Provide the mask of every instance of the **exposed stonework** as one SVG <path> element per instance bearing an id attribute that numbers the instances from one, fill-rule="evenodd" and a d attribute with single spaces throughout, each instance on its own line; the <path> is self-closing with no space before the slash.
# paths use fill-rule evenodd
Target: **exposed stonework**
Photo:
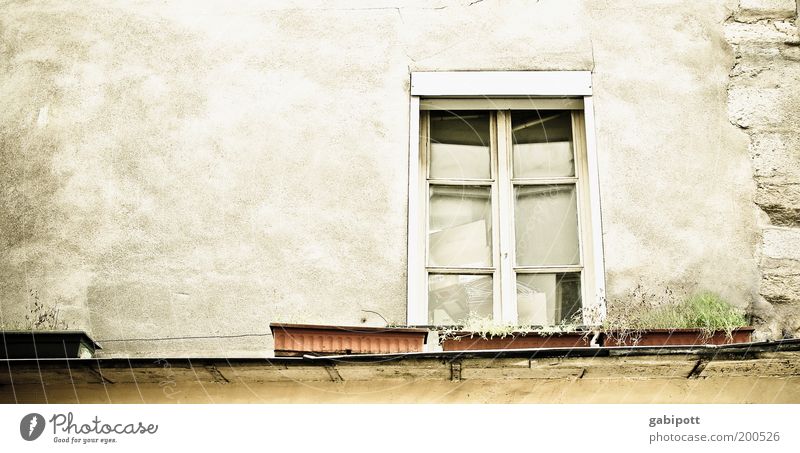
<path id="1" fill-rule="evenodd" d="M 796 4 L 795 0 L 741 0 L 739 7 L 735 17 L 739 20 L 744 21 L 748 19 L 756 20 L 768 18 L 781 19 L 793 18 L 796 13 Z"/>
<path id="2" fill-rule="evenodd" d="M 800 183 L 776 182 L 763 182 L 759 181 L 756 202 L 769 217 L 773 225 L 781 226 L 800 226 Z"/>
<path id="3" fill-rule="evenodd" d="M 794 0 L 741 0 L 737 10 L 730 15 L 725 25 L 725 34 L 735 53 L 735 63 L 730 74 L 729 93 L 729 113 L 731 121 L 750 136 L 750 150 L 756 187 L 754 202 L 763 213 L 761 224 L 763 239 L 759 255 L 762 274 L 759 299 L 751 308 L 757 322 L 761 324 L 759 336 L 772 338 L 800 336 L 800 30 L 798 20 L 798 3 Z"/>

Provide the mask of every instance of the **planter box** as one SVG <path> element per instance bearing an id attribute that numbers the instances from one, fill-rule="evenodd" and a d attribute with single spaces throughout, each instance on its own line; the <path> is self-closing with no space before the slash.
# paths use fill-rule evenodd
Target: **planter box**
<path id="1" fill-rule="evenodd" d="M 605 332 L 603 346 L 675 346 L 698 345 L 719 345 L 749 342 L 754 328 L 750 327 L 741 327 L 731 331 L 731 337 L 728 337 L 724 331 L 716 331 L 710 336 L 705 336 L 701 329 L 652 329 L 621 337 L 614 331 Z"/>
<path id="2" fill-rule="evenodd" d="M 483 338 L 478 334 L 474 334 L 470 332 L 454 332 L 455 338 L 445 338 L 441 342 L 444 351 L 482 350 L 505 349 L 565 348 L 591 347 L 590 343 L 593 336 L 591 332 L 577 332 L 555 333 L 543 335 L 535 332 L 516 333 L 500 338 L 499 336 Z"/>
<path id="3" fill-rule="evenodd" d="M 93 358 L 97 349 L 101 349 L 100 345 L 95 342 L 84 331 L 0 331 L 0 359 L 32 359 L 55 358 Z"/>
<path id="4" fill-rule="evenodd" d="M 406 328 L 388 328 L 329 326 L 275 323 L 271 323 L 270 328 L 272 332 L 275 344 L 275 356 L 279 357 L 313 355 L 377 354 L 417 352 L 422 352 L 428 333 L 428 329 Z"/>

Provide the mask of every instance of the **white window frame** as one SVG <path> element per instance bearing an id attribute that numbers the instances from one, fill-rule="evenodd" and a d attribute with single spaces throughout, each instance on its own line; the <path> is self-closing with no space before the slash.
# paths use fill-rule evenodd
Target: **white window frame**
<path id="1" fill-rule="evenodd" d="M 407 304 L 407 325 L 428 325 L 428 296 L 426 262 L 427 182 L 423 170 L 427 159 L 420 140 L 420 120 L 421 104 L 430 99 L 438 105 L 474 103 L 478 105 L 490 102 L 493 110 L 529 108 L 532 104 L 542 106 L 549 103 L 551 109 L 560 105 L 583 111 L 583 122 L 572 120 L 576 139 L 581 141 L 586 154 L 576 161 L 578 201 L 580 246 L 582 251 L 582 301 L 584 309 L 584 324 L 590 325 L 599 322 L 605 316 L 605 279 L 597 156 L 591 75 L 588 71 L 470 71 L 466 72 L 413 72 L 411 76 L 409 132 L 409 170 Z M 508 233 L 511 229 L 509 216 L 492 216 L 499 219 L 500 247 L 494 247 L 493 255 L 501 261 L 494 265 L 507 275 L 514 268 L 513 247 Z M 513 277 L 503 277 L 494 286 L 503 285 L 501 292 L 505 298 L 498 305 L 495 293 L 494 316 L 506 322 L 517 323 L 516 291 Z M 491 191 L 499 197 L 493 204 L 494 211 L 503 206 L 502 212 L 514 212 L 509 190 Z M 496 184 L 511 185 L 507 165 L 497 165 Z M 508 151 L 498 149 L 498 160 L 505 158 Z"/>

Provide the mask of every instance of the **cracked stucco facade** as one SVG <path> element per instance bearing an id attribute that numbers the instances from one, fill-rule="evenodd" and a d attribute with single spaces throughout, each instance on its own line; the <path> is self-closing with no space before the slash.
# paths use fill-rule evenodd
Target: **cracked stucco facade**
<path id="1" fill-rule="evenodd" d="M 98 339 L 138 339 L 103 343 L 107 356 L 269 356 L 272 339 L 263 336 L 270 321 L 382 326 L 383 318 L 400 323 L 405 319 L 409 77 L 410 71 L 459 70 L 592 70 L 608 297 L 621 297 L 638 284 L 657 289 L 667 285 L 715 291 L 742 308 L 760 303 L 769 278 L 782 282 L 769 289 L 791 297 L 791 267 L 780 264 L 772 274 L 762 270 L 772 263 L 797 262 L 796 229 L 759 215 L 753 200 L 790 219 L 791 206 L 791 180 L 797 176 L 796 108 L 774 88 L 745 85 L 734 64 L 743 51 L 736 39 L 766 39 L 778 54 L 747 55 L 762 67 L 779 58 L 790 68 L 798 47 L 784 43 L 796 15 L 766 19 L 780 25 L 763 32 L 762 8 L 741 8 L 738 1 L 468 1 L 464 0 L 294 1 L 169 1 L 72 2 L 48 0 L 35 2 L 0 1 L 0 305 L 3 319 L 21 318 L 37 298 L 59 306 L 64 319 Z M 756 146 L 787 151 L 769 156 L 794 168 L 751 158 Z"/>
<path id="2" fill-rule="evenodd" d="M 759 227 L 763 235 L 757 254 L 762 275 L 759 287 L 759 297 L 754 301 L 753 314 L 766 325 L 761 334 L 771 337 L 794 337 L 800 335 L 800 30 L 798 23 L 798 6 L 796 0 L 743 0 L 725 23 L 725 33 L 735 52 L 735 62 L 730 72 L 729 107 L 731 122 L 748 135 L 756 189 L 754 201 L 759 211 Z"/>

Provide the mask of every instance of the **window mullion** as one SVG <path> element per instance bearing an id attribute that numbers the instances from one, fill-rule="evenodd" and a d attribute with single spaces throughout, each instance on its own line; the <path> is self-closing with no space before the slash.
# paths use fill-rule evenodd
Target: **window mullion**
<path id="1" fill-rule="evenodd" d="M 492 254 L 494 272 L 493 273 L 493 319 L 501 319 L 501 315 L 499 302 L 501 293 L 500 266 L 501 261 L 500 236 L 500 230 L 501 212 L 499 208 L 498 179 L 498 158 L 497 154 L 498 132 L 498 123 L 496 111 L 490 115 L 490 146 L 491 168 L 491 175 L 493 179 L 491 195 L 492 201 L 492 239 L 493 243 Z"/>
<path id="2" fill-rule="evenodd" d="M 516 324 L 517 320 L 516 293 L 515 277 L 513 267 L 514 262 L 513 213 L 513 186 L 511 182 L 511 158 L 510 154 L 511 142 L 510 111 L 498 111 L 497 116 L 497 151 L 498 171 L 497 175 L 499 224 L 499 253 L 498 268 L 500 284 L 500 317 L 503 321 Z"/>

